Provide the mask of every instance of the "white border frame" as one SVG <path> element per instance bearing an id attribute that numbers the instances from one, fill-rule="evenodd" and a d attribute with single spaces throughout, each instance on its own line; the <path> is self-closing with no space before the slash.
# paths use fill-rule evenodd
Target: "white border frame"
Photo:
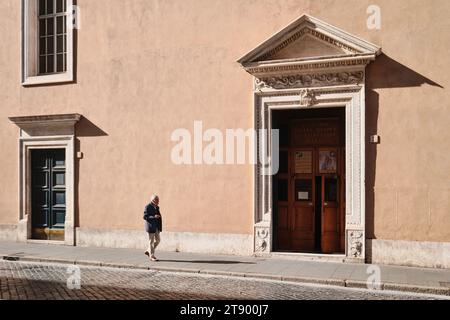
<path id="1" fill-rule="evenodd" d="M 39 1 L 37 0 L 22 0 L 21 8 L 22 16 L 21 41 L 22 43 L 21 49 L 22 49 L 21 55 L 22 61 L 22 86 L 33 85 L 58 83 L 71 82 L 74 80 L 74 44 L 73 31 L 74 27 L 72 23 L 73 17 L 73 0 L 67 0 L 66 8 L 67 16 L 66 22 L 67 34 L 67 44 L 66 42 L 67 50 L 67 68 L 66 72 L 48 75 L 32 75 L 28 74 L 29 66 L 30 63 L 28 57 L 28 51 L 33 48 L 29 48 L 28 39 L 30 28 L 30 18 L 28 14 L 28 10 L 30 1 Z M 36 58 L 39 56 L 37 51 L 38 47 L 36 44 Z M 35 37 L 38 37 L 37 32 Z M 38 61 L 35 62 L 37 65 Z"/>
<path id="2" fill-rule="evenodd" d="M 19 143 L 19 200 L 19 211 L 18 240 L 23 242 L 30 240 L 32 236 L 31 231 L 31 193 L 30 189 L 31 183 L 31 150 L 38 149 L 65 149 L 66 157 L 66 206 L 65 229 L 65 241 L 49 241 L 51 242 L 60 243 L 62 242 L 67 245 L 75 246 L 75 218 L 74 189 L 74 168 L 75 164 L 74 155 L 74 135 L 68 135 L 66 136 L 54 136 L 31 138 L 33 137 L 21 137 Z"/>
<path id="3" fill-rule="evenodd" d="M 345 250 L 345 261 L 364 262 L 365 258 L 365 117 L 365 84 L 360 85 L 308 88 L 309 92 L 314 94 L 315 98 L 314 105 L 305 106 L 300 99 L 304 89 L 295 89 L 277 90 L 271 89 L 254 93 L 255 129 L 272 129 L 272 111 L 287 109 L 305 109 L 339 107 L 345 107 L 346 121 L 346 201 L 345 236 L 346 241 Z M 255 166 L 254 175 L 255 182 L 254 195 L 255 202 L 254 225 L 255 253 L 271 253 L 273 241 L 272 190 L 272 176 L 261 176 L 261 166 L 258 162 Z M 266 145 L 269 158 L 272 153 L 270 140 Z"/>

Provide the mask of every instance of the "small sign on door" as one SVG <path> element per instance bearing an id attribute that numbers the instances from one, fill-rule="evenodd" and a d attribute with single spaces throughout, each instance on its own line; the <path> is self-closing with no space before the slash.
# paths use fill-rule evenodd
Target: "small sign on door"
<path id="1" fill-rule="evenodd" d="M 310 151 L 297 151 L 295 154 L 295 173 L 298 174 L 308 174 L 312 173 L 312 152 Z"/>
<path id="2" fill-rule="evenodd" d="M 298 200 L 309 200 L 309 193 L 307 192 L 298 192 Z"/>

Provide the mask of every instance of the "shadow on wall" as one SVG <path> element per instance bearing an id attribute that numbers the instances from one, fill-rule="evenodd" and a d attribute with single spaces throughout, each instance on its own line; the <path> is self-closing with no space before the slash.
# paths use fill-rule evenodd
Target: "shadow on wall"
<path id="1" fill-rule="evenodd" d="M 74 218 L 75 227 L 80 227 L 79 212 L 79 194 L 80 168 L 80 163 L 83 157 L 84 156 L 79 157 L 78 155 L 81 150 L 81 143 L 78 137 L 101 137 L 108 136 L 108 134 L 85 117 L 83 115 L 80 120 L 76 125 L 75 130 L 76 134 L 75 145 L 75 157 L 74 190 L 74 201 L 75 207 L 74 211 L 75 217 Z"/>
<path id="2" fill-rule="evenodd" d="M 82 116 L 80 120 L 76 125 L 76 136 L 79 137 L 92 137 L 107 136 L 109 135 L 89 120 L 86 117 Z"/>
<path id="3" fill-rule="evenodd" d="M 370 89 L 393 88 L 419 87 L 425 84 L 441 88 L 444 88 L 437 83 L 425 77 L 420 74 L 396 61 L 384 54 L 382 54 L 373 62 L 367 67 L 367 80 L 366 78 L 367 85 Z"/>
<path id="4" fill-rule="evenodd" d="M 423 85 L 428 85 L 439 88 L 444 87 L 396 61 L 383 53 L 372 63 L 367 67 L 366 76 L 366 132 L 367 142 L 371 135 L 377 134 L 378 130 L 379 100 L 379 95 L 375 89 L 394 88 L 419 87 Z M 366 235 L 367 239 L 374 239 L 374 189 L 376 174 L 377 145 L 368 143 L 366 145 Z M 382 106 L 386 108 L 390 106 Z M 370 251 L 368 255 L 370 259 Z"/>

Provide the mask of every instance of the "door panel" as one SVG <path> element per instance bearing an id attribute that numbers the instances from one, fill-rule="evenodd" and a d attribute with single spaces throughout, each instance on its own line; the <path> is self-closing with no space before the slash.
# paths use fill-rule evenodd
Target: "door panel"
<path id="1" fill-rule="evenodd" d="M 338 212 L 338 208 L 324 208 L 322 215 L 322 253 L 335 253 L 339 251 L 339 231 L 337 227 L 338 226 L 337 222 Z"/>
<path id="2" fill-rule="evenodd" d="M 294 222 L 294 230 L 296 230 L 301 231 L 306 233 L 310 233 L 314 232 L 313 230 L 314 222 L 313 218 L 314 216 L 314 212 L 312 207 L 296 207 L 295 209 Z"/>
<path id="3" fill-rule="evenodd" d="M 290 218 L 292 245 L 292 251 L 313 252 L 314 250 L 315 225 L 314 220 L 314 195 L 313 191 L 314 187 L 314 183 L 312 177 L 314 160 L 313 157 L 313 150 L 309 149 L 292 149 L 290 157 L 292 162 L 291 187 L 291 207 L 289 216 Z"/>
<path id="4" fill-rule="evenodd" d="M 294 210 L 293 221 L 292 234 L 291 232 L 293 248 L 295 250 L 312 252 L 314 249 L 314 210 L 313 206 L 297 206 Z"/>
<path id="5" fill-rule="evenodd" d="M 279 249 L 284 250 L 289 250 L 291 247 L 291 233 L 289 223 L 289 219 L 288 212 L 289 214 L 288 206 L 286 205 L 279 205 L 278 208 L 278 243 Z"/>
<path id="6" fill-rule="evenodd" d="M 338 223 L 337 216 L 337 208 L 334 208 L 324 207 L 322 218 L 323 224 L 323 233 L 325 234 L 331 232 L 337 232 L 337 221 Z"/>
<path id="7" fill-rule="evenodd" d="M 339 251 L 339 223 L 338 225 L 339 217 L 338 194 L 338 177 L 336 176 L 331 177 L 323 176 L 322 179 L 323 190 L 322 219 L 322 238 L 321 245 L 323 253 L 334 253 Z"/>
<path id="8" fill-rule="evenodd" d="M 65 149 L 40 149 L 31 151 L 32 189 L 31 199 L 32 207 L 32 239 L 51 240 L 64 240 L 64 229 L 66 209 L 65 164 Z"/>
<path id="9" fill-rule="evenodd" d="M 281 230 L 287 230 L 289 229 L 289 225 L 288 220 L 289 219 L 288 214 L 288 207 L 286 206 L 279 206 L 278 219 L 278 225 Z"/>

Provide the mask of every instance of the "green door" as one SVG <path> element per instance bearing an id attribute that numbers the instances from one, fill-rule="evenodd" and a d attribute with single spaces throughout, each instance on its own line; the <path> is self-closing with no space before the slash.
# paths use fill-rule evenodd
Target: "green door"
<path id="1" fill-rule="evenodd" d="M 65 149 L 37 149 L 31 151 L 31 160 L 32 192 L 31 196 L 32 210 L 32 239 L 51 240 L 55 240 L 64 241 L 64 229 L 66 209 L 66 174 Z"/>

